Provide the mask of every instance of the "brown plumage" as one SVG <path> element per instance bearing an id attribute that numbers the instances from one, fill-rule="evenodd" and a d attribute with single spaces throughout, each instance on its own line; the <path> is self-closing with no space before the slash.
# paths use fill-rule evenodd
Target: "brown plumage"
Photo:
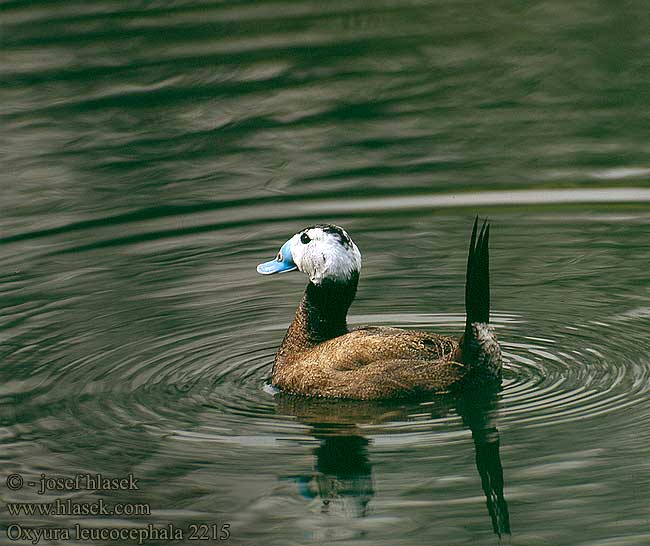
<path id="1" fill-rule="evenodd" d="M 258 272 L 270 273 L 297 268 L 310 276 L 310 281 L 292 322 L 276 355 L 272 375 L 273 385 L 287 392 L 310 396 L 362 399 L 381 399 L 411 396 L 427 392 L 446 392 L 478 385 L 499 383 L 501 378 L 501 352 L 492 329 L 487 323 L 489 319 L 489 288 L 488 249 L 489 229 L 485 223 L 477 239 L 477 224 L 475 220 L 468 260 L 466 298 L 467 320 L 465 332 L 459 340 L 426 332 L 384 327 L 364 327 L 348 330 L 346 322 L 347 311 L 356 294 L 359 270 L 328 262 L 328 249 L 332 250 L 332 259 L 345 259 L 344 246 L 352 261 L 360 263 L 360 253 L 345 231 L 335 226 L 316 226 L 303 230 L 284 245 L 277 261 L 258 266 Z"/>

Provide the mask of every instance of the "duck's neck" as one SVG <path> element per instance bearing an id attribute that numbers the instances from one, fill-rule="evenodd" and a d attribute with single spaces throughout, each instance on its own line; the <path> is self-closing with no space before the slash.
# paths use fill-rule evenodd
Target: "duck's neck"
<path id="1" fill-rule="evenodd" d="M 309 282 L 294 318 L 286 334 L 275 361 L 286 357 L 303 350 L 308 349 L 322 342 L 347 333 L 347 327 L 346 318 L 348 310 L 356 294 L 358 282 L 358 274 L 354 274 L 347 282 L 337 282 L 325 280 L 319 285 Z"/>

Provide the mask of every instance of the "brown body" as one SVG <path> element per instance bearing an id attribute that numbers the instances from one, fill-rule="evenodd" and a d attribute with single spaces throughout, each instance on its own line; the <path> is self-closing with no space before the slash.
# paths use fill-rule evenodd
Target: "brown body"
<path id="1" fill-rule="evenodd" d="M 447 392 L 471 382 L 482 383 L 500 378 L 500 350 L 495 338 L 486 325 L 483 340 L 479 325 L 474 327 L 473 338 L 479 340 L 471 359 L 463 357 L 463 345 L 461 340 L 424 332 L 384 327 L 362 327 L 348 332 L 345 321 L 347 311 L 356 291 L 357 279 L 350 286 L 333 283 L 316 286 L 310 283 L 275 358 L 272 381 L 274 386 L 289 392 L 302 395 L 360 399 L 379 399 L 411 396 L 425 392 Z"/>
<path id="2" fill-rule="evenodd" d="M 452 339 L 424 333 L 387 328 L 361 328 L 338 338 L 324 342 L 304 351 L 293 352 L 284 358 L 277 358 L 273 378 L 274 385 L 290 392 L 304 395 L 364 399 L 393 398 L 428 391 L 446 391 L 462 380 L 466 373 L 466 367 L 457 360 L 460 353 L 459 343 Z M 289 350 L 294 344 L 290 342 L 282 345 Z"/>

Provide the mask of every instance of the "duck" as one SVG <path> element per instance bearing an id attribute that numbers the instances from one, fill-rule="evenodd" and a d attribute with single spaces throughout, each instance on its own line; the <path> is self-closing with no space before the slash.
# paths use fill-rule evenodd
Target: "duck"
<path id="1" fill-rule="evenodd" d="M 300 230 L 282 245 L 275 259 L 259 264 L 256 271 L 264 276 L 298 271 L 308 276 L 308 283 L 292 320 L 276 353 L 271 372 L 271 386 L 285 393 L 310 397 L 368 400 L 396 399 L 439 393 L 465 392 L 469 389 L 500 386 L 502 377 L 502 354 L 493 326 L 489 323 L 490 305 L 489 258 L 489 225 L 486 219 L 479 230 L 478 215 L 474 221 L 468 252 L 465 288 L 465 329 L 457 338 L 429 332 L 374 325 L 348 328 L 347 314 L 357 292 L 362 262 L 361 252 L 344 228 L 333 224 L 316 224 Z"/>

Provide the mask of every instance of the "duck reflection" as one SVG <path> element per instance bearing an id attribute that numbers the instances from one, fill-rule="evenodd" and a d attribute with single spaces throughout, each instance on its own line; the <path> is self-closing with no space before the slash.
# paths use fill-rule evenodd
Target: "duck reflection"
<path id="1" fill-rule="evenodd" d="M 336 510 L 352 517 L 362 517 L 366 515 L 368 504 L 374 495 L 374 489 L 372 475 L 372 466 L 369 460 L 367 448 L 370 440 L 354 432 L 352 427 L 342 427 L 337 432 L 330 428 L 317 432 L 318 427 L 314 427 L 314 433 L 320 444 L 315 450 L 316 461 L 314 474 L 298 477 L 301 494 L 307 498 L 320 498 L 324 512 Z"/>
<path id="2" fill-rule="evenodd" d="M 351 517 L 364 517 L 368 512 L 368 506 L 374 495 L 373 472 L 368 450 L 370 442 L 355 423 L 380 424 L 390 421 L 407 420 L 414 412 L 421 415 L 424 409 L 434 417 L 444 416 L 455 410 L 461 417 L 464 425 L 470 429 L 475 449 L 475 459 L 494 533 L 500 537 L 510 533 L 509 509 L 503 492 L 504 482 L 499 449 L 499 435 L 496 425 L 497 398 L 495 393 L 475 392 L 462 395 L 437 397 L 432 404 L 423 405 L 417 402 L 374 402 L 336 401 L 321 399 L 309 399 L 280 394 L 276 398 L 279 413 L 294 415 L 311 428 L 313 435 L 319 442 L 315 450 L 315 467 L 313 473 L 294 477 L 303 496 L 309 499 L 319 498 L 324 512 L 337 511 Z"/>
<path id="3" fill-rule="evenodd" d="M 503 470 L 500 457 L 500 441 L 499 434 L 496 424 L 497 402 L 495 394 L 476 393 L 472 396 L 466 395 L 456 398 L 456 407 L 466 427 L 470 428 L 475 449 L 475 459 L 494 533 L 500 537 L 505 534 L 510 534 L 510 524 L 508 506 L 503 492 L 504 486 Z"/>

